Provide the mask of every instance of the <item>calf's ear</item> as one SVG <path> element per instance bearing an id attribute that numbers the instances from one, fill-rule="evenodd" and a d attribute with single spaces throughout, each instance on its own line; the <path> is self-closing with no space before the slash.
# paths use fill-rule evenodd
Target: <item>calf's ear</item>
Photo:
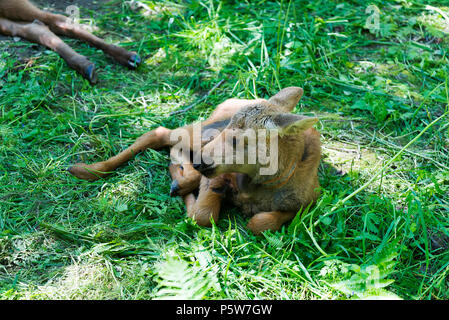
<path id="1" fill-rule="evenodd" d="M 303 94 L 303 89 L 299 87 L 287 87 L 278 92 L 278 93 L 269 99 L 268 102 L 271 104 L 281 108 L 286 112 L 292 111 L 296 105 L 297 105 Z"/>
<path id="2" fill-rule="evenodd" d="M 310 128 L 317 122 L 318 122 L 318 118 L 314 117 L 310 117 L 293 114 L 281 113 L 273 116 L 273 124 L 279 129 L 279 133 L 281 136 L 286 135 L 294 135 L 306 130 Z"/>

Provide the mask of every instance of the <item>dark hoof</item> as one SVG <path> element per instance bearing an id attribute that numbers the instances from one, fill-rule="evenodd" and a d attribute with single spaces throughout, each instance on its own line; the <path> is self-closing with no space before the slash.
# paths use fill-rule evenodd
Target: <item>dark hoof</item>
<path id="1" fill-rule="evenodd" d="M 83 76 L 92 84 L 93 84 L 97 83 L 98 77 L 97 79 L 96 69 L 94 64 L 90 64 L 85 68 Z"/>
<path id="2" fill-rule="evenodd" d="M 171 184 L 170 192 L 170 196 L 172 196 L 173 197 L 178 195 L 179 187 L 179 182 L 177 180 L 173 180 Z"/>
<path id="3" fill-rule="evenodd" d="M 138 54 L 133 54 L 129 60 L 128 61 L 127 66 L 131 69 L 136 69 L 141 63 L 141 59 Z"/>

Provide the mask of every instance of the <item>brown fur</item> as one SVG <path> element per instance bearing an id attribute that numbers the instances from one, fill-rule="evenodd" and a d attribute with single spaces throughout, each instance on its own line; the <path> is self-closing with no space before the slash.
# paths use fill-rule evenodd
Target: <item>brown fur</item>
<path id="1" fill-rule="evenodd" d="M 140 62 L 139 56 L 134 52 L 129 52 L 124 49 L 114 45 L 108 44 L 103 40 L 91 34 L 79 26 L 75 25 L 65 16 L 43 11 L 36 7 L 27 0 L 0 0 L 0 33 L 9 36 L 18 36 L 28 40 L 45 46 L 57 52 L 67 63 L 71 67 L 92 83 L 96 83 L 97 79 L 95 65 L 85 57 L 77 53 L 61 40 L 56 34 L 80 39 L 89 43 L 89 44 L 102 50 L 120 63 L 130 68 L 136 68 Z"/>
<path id="2" fill-rule="evenodd" d="M 196 220 L 199 225 L 211 226 L 211 219 L 217 222 L 222 200 L 229 200 L 242 209 L 243 213 L 252 216 L 247 227 L 256 234 L 266 230 L 277 230 L 286 222 L 292 219 L 298 211 L 315 202 L 319 194 L 317 172 L 320 156 L 320 134 L 311 127 L 317 119 L 287 113 L 295 107 L 302 95 L 303 89 L 296 87 L 289 87 L 267 100 L 263 99 L 251 100 L 230 99 L 219 105 L 209 118 L 201 123 L 203 135 L 208 127 L 217 129 L 219 133 L 211 137 L 205 137 L 201 144 L 203 153 L 216 147 L 222 147 L 230 133 L 235 129 L 264 129 L 276 127 L 279 131 L 278 170 L 270 176 L 258 174 L 261 164 L 229 164 L 217 165 L 219 158 L 214 159 L 212 164 L 192 164 L 188 155 L 182 160 L 182 166 L 173 164 L 169 167 L 172 178 L 172 194 L 184 196 L 188 216 Z M 88 165 L 81 162 L 69 168 L 69 172 L 79 178 L 93 181 L 106 176 L 140 152 L 148 148 L 172 147 L 175 143 L 170 141 L 170 135 L 178 130 L 188 130 L 193 138 L 193 125 L 172 130 L 160 127 L 145 134 L 127 149 L 108 160 Z M 192 150 L 193 142 L 192 137 L 185 148 Z M 199 189 L 198 196 L 194 196 L 193 192 Z"/>

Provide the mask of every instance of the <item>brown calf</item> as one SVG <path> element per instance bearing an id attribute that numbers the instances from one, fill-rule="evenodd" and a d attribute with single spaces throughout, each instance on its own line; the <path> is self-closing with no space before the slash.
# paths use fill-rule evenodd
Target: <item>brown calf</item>
<path id="1" fill-rule="evenodd" d="M 295 107 L 302 95 L 303 90 L 297 86 L 284 89 L 268 100 L 262 99 L 250 100 L 230 99 L 220 104 L 208 119 L 200 123 L 200 151 L 195 145 L 195 124 L 172 130 L 160 127 L 141 136 L 127 149 L 107 160 L 88 165 L 80 162 L 69 168 L 69 172 L 79 178 L 92 181 L 104 177 L 139 153 L 148 148 L 157 149 L 169 146 L 172 151 L 181 146 L 184 152 L 172 153 L 172 163 L 169 168 L 173 180 L 170 194 L 183 196 L 186 206 L 188 216 L 196 220 L 199 225 L 211 226 L 211 219 L 218 221 L 222 199 L 228 199 L 241 208 L 243 213 L 252 216 L 247 227 L 257 234 L 265 230 L 277 230 L 286 222 L 292 219 L 298 211 L 315 202 L 319 194 L 317 172 L 320 159 L 320 134 L 312 127 L 319 119 L 289 113 Z M 261 169 L 265 166 L 257 158 L 255 162 L 248 161 L 254 151 L 246 142 L 249 138 L 245 133 L 249 129 L 265 132 L 272 130 L 277 133 L 277 149 L 270 150 L 270 155 L 277 156 L 277 169 L 269 174 L 261 174 Z M 236 156 L 237 146 L 242 146 L 243 163 L 223 162 L 227 150 L 231 152 L 232 157 Z M 257 140 L 268 145 L 275 136 L 257 135 Z M 199 161 L 194 159 L 198 150 L 203 154 Z M 188 139 L 178 139 L 187 133 Z"/>
<path id="2" fill-rule="evenodd" d="M 77 53 L 60 39 L 57 35 L 61 35 L 79 39 L 87 42 L 91 45 L 102 50 L 113 58 L 118 62 L 132 69 L 136 68 L 140 63 L 140 57 L 134 52 L 130 52 L 117 46 L 110 44 L 86 31 L 81 27 L 72 23 L 68 17 L 43 11 L 34 6 L 27 0 L 0 0 L 0 33 L 9 36 L 17 36 L 45 46 L 57 52 L 67 63 L 72 68 L 78 72 L 92 84 L 97 83 L 97 76 L 94 64 L 85 57 Z"/>

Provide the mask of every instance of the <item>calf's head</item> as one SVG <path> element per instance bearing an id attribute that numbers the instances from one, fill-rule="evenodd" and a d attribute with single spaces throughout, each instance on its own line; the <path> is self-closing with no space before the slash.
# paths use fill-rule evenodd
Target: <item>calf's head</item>
<path id="1" fill-rule="evenodd" d="M 263 179 L 263 176 L 272 176 L 281 172 L 291 161 L 300 156 L 304 147 L 304 140 L 303 135 L 304 131 L 312 127 L 318 120 L 317 118 L 302 116 L 285 112 L 292 110 L 297 103 L 302 94 L 302 88 L 288 88 L 283 90 L 270 99 L 246 106 L 233 115 L 227 127 L 220 132 L 209 134 L 213 139 L 202 147 L 201 154 L 201 162 L 194 164 L 194 167 L 207 177 L 211 178 L 224 173 L 244 173 L 255 179 Z"/>

